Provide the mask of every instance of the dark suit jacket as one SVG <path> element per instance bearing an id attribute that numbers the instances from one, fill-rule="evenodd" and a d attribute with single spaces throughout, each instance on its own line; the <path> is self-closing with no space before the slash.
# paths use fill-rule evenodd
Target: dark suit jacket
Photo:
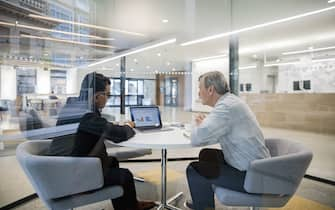
<path id="1" fill-rule="evenodd" d="M 102 118 L 99 111 L 95 112 L 85 114 L 80 121 L 79 127 L 76 135 L 74 144 L 73 149 L 71 153 L 72 156 L 78 156 L 83 157 L 90 156 L 99 157 L 102 162 L 102 166 L 104 170 L 104 175 L 108 170 L 109 165 L 108 158 L 106 148 L 104 142 L 105 138 L 117 143 L 127 140 L 136 134 L 131 127 L 127 126 L 123 126 L 115 125 L 106 121 L 106 119 Z"/>

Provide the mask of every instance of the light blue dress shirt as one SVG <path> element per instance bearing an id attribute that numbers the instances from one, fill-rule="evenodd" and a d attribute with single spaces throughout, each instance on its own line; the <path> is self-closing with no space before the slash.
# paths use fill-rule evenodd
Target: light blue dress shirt
<path id="1" fill-rule="evenodd" d="M 270 157 L 270 154 L 265 145 L 263 135 L 255 116 L 246 103 L 238 97 L 229 93 L 227 93 L 219 98 L 213 109 L 199 126 L 195 126 L 192 130 L 191 141 L 192 145 L 201 146 L 220 143 L 224 156 L 225 160 L 228 164 L 241 171 L 247 170 L 251 161 Z"/>

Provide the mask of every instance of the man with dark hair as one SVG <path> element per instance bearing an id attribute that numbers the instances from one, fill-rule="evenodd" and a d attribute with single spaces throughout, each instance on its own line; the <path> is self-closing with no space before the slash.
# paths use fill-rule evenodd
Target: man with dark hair
<path id="1" fill-rule="evenodd" d="M 133 122 L 128 122 L 122 126 L 110 123 L 101 117 L 101 109 L 104 108 L 108 98 L 110 90 L 110 82 L 108 78 L 100 74 L 94 72 L 85 76 L 81 86 L 79 101 L 84 102 L 86 101 L 91 111 L 86 113 L 81 117 L 79 126 L 75 136 L 73 146 L 70 156 L 85 157 L 91 156 L 100 158 L 102 165 L 105 185 L 121 185 L 124 191 L 123 196 L 112 200 L 113 206 L 115 210 L 140 210 L 149 209 L 155 206 L 154 202 L 144 201 L 137 201 L 134 181 L 132 173 L 127 169 L 119 168 L 119 161 L 114 157 L 109 157 L 103 140 L 108 139 L 116 143 L 128 140 L 130 138 L 135 135 Z"/>
<path id="2" fill-rule="evenodd" d="M 246 103 L 236 96 L 229 93 L 229 88 L 223 74 L 218 71 L 214 71 L 203 74 L 199 78 L 199 94 L 202 104 L 213 107 L 213 110 L 206 116 L 202 114 L 196 117 L 196 126 L 192 129 L 191 142 L 193 145 L 202 146 L 211 144 L 220 143 L 222 150 L 214 149 L 204 149 L 200 151 L 199 160 L 191 163 L 187 168 L 187 178 L 193 203 L 189 201 L 185 204 L 190 208 L 198 210 L 204 210 L 215 209 L 213 185 L 221 186 L 236 191 L 246 192 L 243 188 L 246 171 L 251 161 L 270 157 L 269 152 L 265 145 L 263 135 L 256 118 Z"/>

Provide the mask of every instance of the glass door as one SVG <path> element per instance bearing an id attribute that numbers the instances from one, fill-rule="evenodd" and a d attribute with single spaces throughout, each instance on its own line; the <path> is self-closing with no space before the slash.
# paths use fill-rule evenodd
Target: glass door
<path id="1" fill-rule="evenodd" d="M 166 78 L 165 81 L 165 85 L 164 102 L 165 106 L 178 106 L 178 82 L 177 78 Z"/>

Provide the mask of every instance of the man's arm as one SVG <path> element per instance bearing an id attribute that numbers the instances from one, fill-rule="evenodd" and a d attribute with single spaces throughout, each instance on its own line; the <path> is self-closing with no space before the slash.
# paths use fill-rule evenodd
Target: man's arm
<path id="1" fill-rule="evenodd" d="M 191 141 L 192 145 L 196 145 L 197 146 L 213 144 L 218 143 L 219 139 L 230 130 L 230 124 L 229 111 L 227 110 L 214 110 L 206 117 L 205 118 L 201 117 L 196 118 L 196 122 L 197 124 L 192 130 Z"/>
<path id="2" fill-rule="evenodd" d="M 135 132 L 132 127 L 133 127 L 131 123 L 130 124 L 129 122 L 124 125 L 116 125 L 111 123 L 107 123 L 106 125 L 104 134 L 105 138 L 109 139 L 116 143 L 119 143 L 127 140 L 135 135 Z"/>

